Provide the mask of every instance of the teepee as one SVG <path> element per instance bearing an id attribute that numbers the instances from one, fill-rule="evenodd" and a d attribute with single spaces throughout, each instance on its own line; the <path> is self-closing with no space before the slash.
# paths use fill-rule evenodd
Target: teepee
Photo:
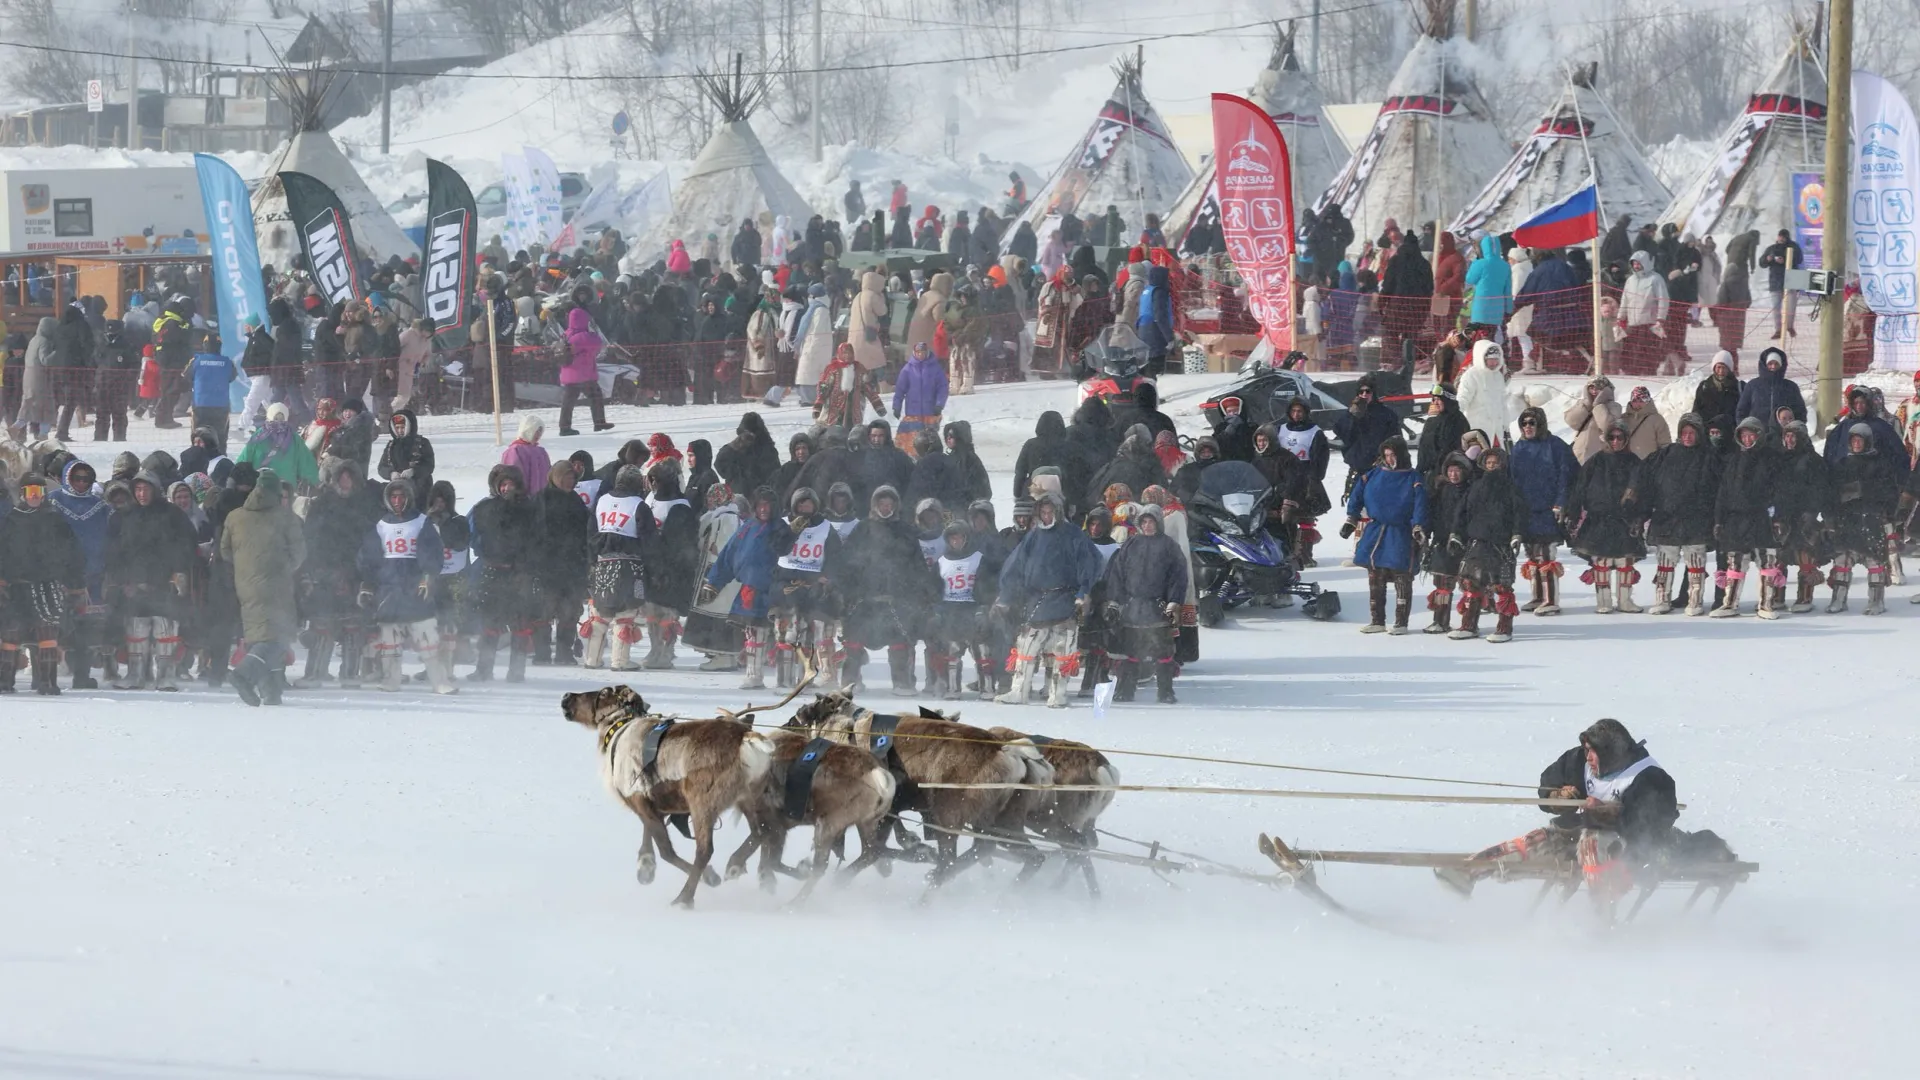
<path id="1" fill-rule="evenodd" d="M 1357 239 L 1368 240 L 1380 235 L 1390 217 L 1408 232 L 1416 232 L 1425 222 L 1451 217 L 1481 190 L 1497 164 L 1511 156 L 1512 147 L 1496 128 L 1489 105 L 1472 78 L 1467 52 L 1471 44 L 1453 35 L 1456 0 L 1419 0 L 1416 6 L 1419 36 L 1390 83 L 1371 130 L 1312 208 L 1317 213 L 1336 203 L 1350 220 Z"/>
<path id="2" fill-rule="evenodd" d="M 1138 50 L 1113 64 L 1117 84 L 1081 141 L 1043 186 L 1020 217 L 1030 225 L 1043 244 L 1068 212 L 1089 222 L 1105 214 L 1109 206 L 1116 207 L 1132 240 L 1144 226 L 1146 214 L 1159 214 L 1171 206 L 1193 179 L 1193 170 L 1173 142 L 1162 119 L 1142 91 L 1143 53 Z M 1010 241 L 1015 230 L 1009 227 L 1002 241 Z"/>
<path id="3" fill-rule="evenodd" d="M 1447 230 L 1461 236 L 1505 234 L 1595 180 L 1605 221 L 1624 215 L 1634 223 L 1654 221 L 1672 198 L 1633 138 L 1596 88 L 1597 62 L 1574 68 L 1564 92 L 1501 172 L 1454 219 Z"/>
<path id="4" fill-rule="evenodd" d="M 323 126 L 323 117 L 336 73 L 320 69 L 317 62 L 297 69 L 282 62 L 271 80 L 275 91 L 289 107 L 293 123 L 289 139 L 275 154 L 251 200 L 262 263 L 281 269 L 291 266 L 302 253 L 298 233 L 290 219 L 286 198 L 277 174 L 286 171 L 303 173 L 321 181 L 337 194 L 348 214 L 355 244 L 360 255 L 379 264 L 396 255 L 404 259 L 419 255 L 419 245 L 410 239 L 378 200 Z"/>
<path id="5" fill-rule="evenodd" d="M 1757 228 L 1767 233 L 1792 226 L 1791 172 L 1806 170 L 1819 171 L 1826 151 L 1826 81 L 1822 61 L 1806 32 L 1798 32 L 1779 62 L 1719 139 L 1713 157 L 1668 205 L 1659 220 L 1678 224 L 1682 231 L 1701 236 L 1716 234 L 1726 237 Z"/>
<path id="6" fill-rule="evenodd" d="M 1318 195 L 1332 180 L 1346 155 L 1324 114 L 1324 95 L 1312 76 L 1302 70 L 1296 55 L 1293 24 L 1275 24 L 1272 57 L 1248 92 L 1248 99 L 1263 108 L 1274 120 L 1290 150 L 1295 208 Z M 1164 231 L 1171 248 L 1184 254 L 1198 254 L 1186 246 L 1194 223 L 1216 224 L 1219 216 L 1214 164 L 1209 160 L 1163 218 Z"/>
<path id="7" fill-rule="evenodd" d="M 722 122 L 673 192 L 673 212 L 662 226 L 651 231 L 650 243 L 663 247 L 672 239 L 683 239 L 694 249 L 708 232 L 729 239 L 742 220 L 787 217 L 790 229 L 803 230 L 813 211 L 775 165 L 748 120 L 767 95 L 770 83 L 764 75 L 747 77 L 741 73 L 742 58 L 737 54 L 731 74 L 700 73 L 699 86 L 719 112 Z"/>

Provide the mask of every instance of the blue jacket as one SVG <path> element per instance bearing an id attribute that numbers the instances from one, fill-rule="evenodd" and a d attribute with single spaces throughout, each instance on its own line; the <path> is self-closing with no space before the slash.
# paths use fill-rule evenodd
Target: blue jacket
<path id="1" fill-rule="evenodd" d="M 1407 467 L 1403 450 L 1402 469 L 1390 470 L 1383 466 L 1372 469 L 1356 483 L 1347 505 L 1347 518 L 1357 520 L 1363 513 L 1369 518 L 1355 549 L 1355 563 L 1372 568 L 1405 572 L 1414 571 L 1413 528 L 1427 526 L 1427 493 L 1417 471 Z"/>
<path id="2" fill-rule="evenodd" d="M 732 615 L 757 619 L 765 617 L 769 607 L 774 570 L 778 556 L 790 550 L 793 540 L 791 530 L 784 521 L 776 518 L 764 523 L 750 516 L 745 518 L 709 570 L 705 581 L 717 589 L 737 580 L 742 586 L 731 610 Z"/>
<path id="3" fill-rule="evenodd" d="M 1103 570 L 1100 554 L 1086 534 L 1073 526 L 1062 517 L 1051 529 L 1034 525 L 1026 534 L 1002 568 L 998 603 L 1008 608 L 1015 620 L 1028 623 L 1051 623 L 1074 617 L 1074 601 L 1088 595 Z"/>
<path id="4" fill-rule="evenodd" d="M 110 505 L 98 493 L 74 494 L 66 485 L 66 475 L 62 475 L 60 486 L 51 492 L 49 498 L 66 518 L 79 543 L 83 555 L 85 581 L 93 603 L 103 602 L 102 588 L 108 527 L 112 512 Z M 76 460 L 67 464 L 65 472 L 70 474 L 75 465 L 83 464 Z"/>
<path id="5" fill-rule="evenodd" d="M 1778 432 L 1780 428 L 1773 413 L 1780 407 L 1790 408 L 1796 420 L 1807 421 L 1807 411 L 1802 393 L 1798 385 L 1786 377 L 1784 369 L 1777 373 L 1767 370 L 1763 354 L 1761 371 L 1743 385 L 1736 410 L 1735 423 L 1750 417 L 1760 420 L 1770 432 Z"/>
<path id="6" fill-rule="evenodd" d="M 1907 453 L 1902 440 L 1896 429 L 1881 416 L 1855 417 L 1850 409 L 1843 414 L 1826 440 L 1823 455 L 1829 465 L 1836 465 L 1849 456 L 1849 430 L 1854 423 L 1866 423 L 1874 432 L 1874 449 L 1892 464 L 1898 475 L 1904 477 L 1907 472 Z"/>
<path id="7" fill-rule="evenodd" d="M 1471 322 L 1486 325 L 1502 325 L 1513 310 L 1513 287 L 1510 266 L 1501 256 L 1497 237 L 1483 236 L 1480 243 L 1481 255 L 1467 269 L 1464 282 L 1473 294 L 1469 317 Z"/>
<path id="8" fill-rule="evenodd" d="M 1553 535 L 1559 530 L 1552 513 L 1553 507 L 1564 507 L 1571 486 L 1579 471 L 1579 463 L 1568 445 L 1556 436 L 1547 434 L 1537 438 L 1516 440 L 1511 449 L 1509 471 L 1526 500 L 1530 515 L 1525 535 L 1529 537 Z"/>
<path id="9" fill-rule="evenodd" d="M 435 618 L 438 612 L 430 590 L 422 590 L 423 583 L 430 586 L 437 581 L 445 561 L 445 555 L 439 533 L 432 521 L 410 509 L 405 516 L 386 513 L 379 523 L 390 525 L 422 518 L 412 554 L 398 554 L 390 558 L 378 527 L 369 529 L 356 557 L 361 578 L 377 596 L 373 617 L 378 623 L 413 623 Z"/>
<path id="10" fill-rule="evenodd" d="M 1148 270 L 1147 281 L 1140 295 L 1135 325 L 1137 335 L 1154 355 L 1164 354 L 1174 340 L 1174 324 L 1169 272 L 1166 267 L 1153 266 Z"/>
<path id="11" fill-rule="evenodd" d="M 193 385 L 193 405 L 197 408 L 225 408 L 230 405 L 229 388 L 235 377 L 235 366 L 230 358 L 220 354 L 206 353 L 195 353 L 191 364 Z"/>
<path id="12" fill-rule="evenodd" d="M 1362 416 L 1356 419 L 1350 411 L 1343 411 L 1335 422 L 1334 431 L 1343 443 L 1342 458 L 1352 472 L 1362 473 L 1375 465 L 1382 443 L 1400 433 L 1400 420 L 1391 408 L 1376 400 Z"/>
<path id="13" fill-rule="evenodd" d="M 1515 304 L 1533 304 L 1530 333 L 1537 335 L 1561 335 L 1583 330 L 1591 325 L 1590 291 L 1583 288 L 1577 272 L 1565 258 L 1542 258 L 1520 285 Z"/>

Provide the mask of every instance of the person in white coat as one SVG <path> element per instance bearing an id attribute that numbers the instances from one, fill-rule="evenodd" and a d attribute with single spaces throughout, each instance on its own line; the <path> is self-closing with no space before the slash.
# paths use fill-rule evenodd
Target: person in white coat
<path id="1" fill-rule="evenodd" d="M 808 301 L 795 326 L 792 336 L 798 356 L 796 363 L 795 390 L 802 404 L 811 405 L 815 402 L 819 382 L 834 352 L 833 315 L 824 284 L 817 283 L 809 287 Z"/>
<path id="2" fill-rule="evenodd" d="M 1652 258 L 1648 252 L 1639 249 L 1630 256 L 1631 273 L 1623 287 L 1616 324 L 1621 346 L 1621 373 L 1638 376 L 1651 375 L 1657 370 L 1663 352 L 1664 324 L 1668 314 L 1669 300 L 1665 280 L 1652 269 Z"/>
<path id="3" fill-rule="evenodd" d="M 1483 339 L 1474 344 L 1469 365 L 1458 377 L 1456 392 L 1459 406 L 1470 428 L 1484 432 L 1503 446 L 1510 438 L 1508 429 L 1511 418 L 1508 411 L 1506 361 L 1501 345 Z"/>
<path id="4" fill-rule="evenodd" d="M 1510 280 L 1515 293 L 1526 282 L 1534 267 L 1526 248 L 1516 245 L 1507 253 L 1507 260 L 1510 266 Z M 1531 347 L 1531 338 L 1523 325 L 1518 332 L 1509 331 L 1510 340 L 1519 350 L 1523 373 L 1539 373 L 1541 369 L 1539 358 Z M 1525 322 L 1530 323 L 1530 316 Z"/>

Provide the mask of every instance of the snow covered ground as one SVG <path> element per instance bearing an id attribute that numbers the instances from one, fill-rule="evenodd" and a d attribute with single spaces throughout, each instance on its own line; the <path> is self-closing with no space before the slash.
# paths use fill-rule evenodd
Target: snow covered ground
<path id="1" fill-rule="evenodd" d="M 1332 894 L 1395 925 L 1380 932 L 1325 914 L 1301 896 L 1233 881 L 1102 868 L 1106 898 L 1091 903 L 1077 887 L 1014 889 L 1009 866 L 972 871 L 922 906 L 919 867 L 822 890 L 800 911 L 742 881 L 704 892 L 694 913 L 669 909 L 676 871 L 643 889 L 631 875 L 639 824 L 599 788 L 590 734 L 560 720 L 558 695 L 606 680 L 559 667 L 459 695 L 296 692 L 282 711 L 248 710 L 227 693 L 16 695 L 0 714 L 0 1076 L 402 1078 L 702 1076 L 1127 1077 L 1892 1077 L 1908 1075 L 1920 850 L 1907 836 L 1920 804 L 1920 739 L 1901 703 L 1915 688 L 1907 656 L 1919 611 L 1898 588 L 1888 616 L 1718 620 L 1591 615 L 1591 591 L 1567 577 L 1567 616 L 1521 619 L 1512 644 L 1359 636 L 1365 588 L 1331 540 L 1313 577 L 1344 594 L 1347 615 L 1319 625 L 1292 611 L 1241 616 L 1202 636 L 1202 659 L 1179 681 L 1180 705 L 1058 711 L 965 703 L 964 716 L 1126 749 L 1527 784 L 1597 716 L 1620 717 L 1678 779 L 1685 828 L 1712 828 L 1763 869 L 1712 922 L 1677 914 L 1683 894 L 1660 895 L 1630 931 L 1596 930 L 1583 901 L 1526 919 L 1530 888 L 1487 884 L 1465 905 L 1417 871 L 1333 866 L 1321 878 Z M 1262 830 L 1308 846 L 1465 851 L 1540 824 L 1536 810 L 1178 795 L 1124 794 L 1102 823 L 1115 832 L 1261 870 L 1253 839 Z M 956 399 L 950 417 L 972 420 L 1005 507 L 1011 459 L 1043 408 L 1070 409 L 1071 387 L 1035 383 Z M 1119 756 L 1126 782 L 1432 792 L 1434 786 Z M 732 431 L 733 409 L 615 410 L 618 432 L 552 443 L 604 454 L 655 428 L 685 440 Z M 444 474 L 471 500 L 496 452 L 485 419 L 428 419 Z M 680 670 L 635 680 L 651 703 L 697 716 L 752 699 L 683 657 Z M 1197 431 L 1195 404 L 1220 375 L 1169 378 L 1170 414 Z M 791 407 L 768 414 L 781 445 L 803 418 Z M 179 447 L 142 426 L 135 449 Z"/>

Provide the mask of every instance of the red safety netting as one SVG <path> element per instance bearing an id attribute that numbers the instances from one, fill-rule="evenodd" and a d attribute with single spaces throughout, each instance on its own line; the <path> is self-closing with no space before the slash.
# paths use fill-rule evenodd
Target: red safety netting
<path id="1" fill-rule="evenodd" d="M 1523 367 L 1522 351 L 1546 373 L 1576 375 L 1592 371 L 1595 344 L 1592 289 L 1584 287 L 1521 297 L 1521 318 L 1493 326 L 1470 322 L 1471 299 L 1398 296 L 1320 289 L 1318 320 L 1297 319 L 1298 346 L 1320 370 L 1356 370 L 1393 362 L 1401 353 L 1403 340 L 1412 339 L 1423 370 L 1433 349 L 1450 330 L 1504 342 L 1514 371 Z M 1813 378 L 1818 367 L 1820 306 L 1813 297 L 1788 292 L 1779 300 L 1764 292 L 1747 308 L 1668 301 L 1659 323 L 1621 327 L 1617 315 L 1622 290 L 1603 284 L 1601 351 L 1607 373 L 1628 376 L 1676 375 L 1707 364 L 1720 349 L 1732 353 L 1742 374 L 1755 370 L 1761 350 L 1776 346 L 1786 353 L 1791 376 Z M 1190 274 L 1177 302 L 1181 328 L 1191 335 L 1260 333 L 1236 292 L 1237 280 L 1203 264 L 1201 274 Z M 1874 365 L 1877 332 L 1892 339 L 1879 345 L 1882 367 L 1910 370 L 1919 365 L 1920 351 L 1909 328 L 1884 322 L 1855 297 L 1846 302 L 1843 371 L 1850 378 Z M 1313 322 L 1321 328 L 1317 337 L 1303 334 Z M 1776 336 L 1782 315 L 1790 332 Z M 1893 324 L 1920 322 L 1912 317 Z"/>

